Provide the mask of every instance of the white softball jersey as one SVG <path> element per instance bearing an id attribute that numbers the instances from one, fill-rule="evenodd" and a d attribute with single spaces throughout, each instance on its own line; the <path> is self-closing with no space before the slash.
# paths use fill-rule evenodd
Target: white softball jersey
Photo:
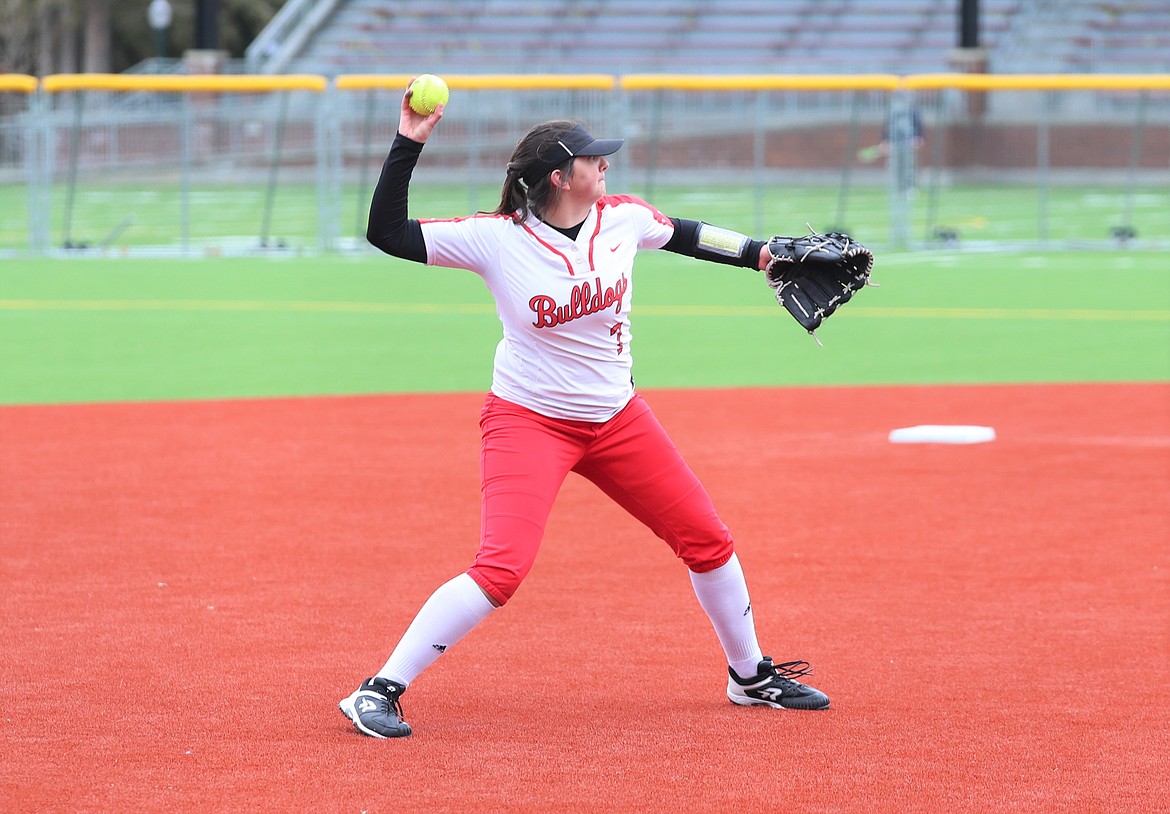
<path id="1" fill-rule="evenodd" d="M 603 423 L 620 411 L 633 396 L 630 315 L 633 298 L 633 267 L 636 250 L 662 248 L 673 236 L 674 224 L 651 205 L 634 196 L 610 195 L 597 201 L 574 241 L 532 216 L 522 224 L 500 215 L 478 215 L 454 219 L 425 219 L 420 221 L 427 248 L 427 265 L 468 269 L 481 276 L 494 298 L 504 334 L 495 354 L 491 391 L 500 397 L 552 418 Z"/>

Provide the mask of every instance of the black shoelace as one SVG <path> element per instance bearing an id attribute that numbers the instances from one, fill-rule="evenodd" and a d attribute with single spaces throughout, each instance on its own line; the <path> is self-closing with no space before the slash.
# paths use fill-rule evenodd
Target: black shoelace
<path id="1" fill-rule="evenodd" d="M 389 708 L 395 713 L 400 721 L 404 720 L 404 715 L 399 695 L 395 693 L 386 697 Z"/>
<path id="2" fill-rule="evenodd" d="M 807 661 L 799 660 L 787 662 L 773 665 L 778 675 L 783 678 L 790 679 L 794 679 L 798 677 L 810 675 L 812 671 L 811 665 Z"/>

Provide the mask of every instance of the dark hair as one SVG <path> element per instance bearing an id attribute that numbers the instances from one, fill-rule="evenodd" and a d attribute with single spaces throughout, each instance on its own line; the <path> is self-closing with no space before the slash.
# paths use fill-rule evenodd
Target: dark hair
<path id="1" fill-rule="evenodd" d="M 561 164 L 547 170 L 550 158 L 555 159 L 556 152 L 565 148 L 557 142 L 576 126 L 577 122 L 566 120 L 553 120 L 536 125 L 517 143 L 507 166 L 507 174 L 502 188 L 500 204 L 492 214 L 510 216 L 519 221 L 526 220 L 530 212 L 540 215 L 546 211 L 560 192 L 550 182 L 551 171 L 559 169 L 567 175 L 571 173 L 573 158 L 568 158 Z M 540 177 L 534 179 L 533 172 L 539 173 Z"/>

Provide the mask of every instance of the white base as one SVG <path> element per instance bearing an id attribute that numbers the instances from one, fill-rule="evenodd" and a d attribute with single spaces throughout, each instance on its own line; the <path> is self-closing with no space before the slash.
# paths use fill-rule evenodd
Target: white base
<path id="1" fill-rule="evenodd" d="M 963 444 L 985 443 L 995 440 L 996 433 L 993 427 L 969 425 L 918 425 L 892 430 L 889 434 L 889 442 L 894 443 L 918 443 Z"/>

